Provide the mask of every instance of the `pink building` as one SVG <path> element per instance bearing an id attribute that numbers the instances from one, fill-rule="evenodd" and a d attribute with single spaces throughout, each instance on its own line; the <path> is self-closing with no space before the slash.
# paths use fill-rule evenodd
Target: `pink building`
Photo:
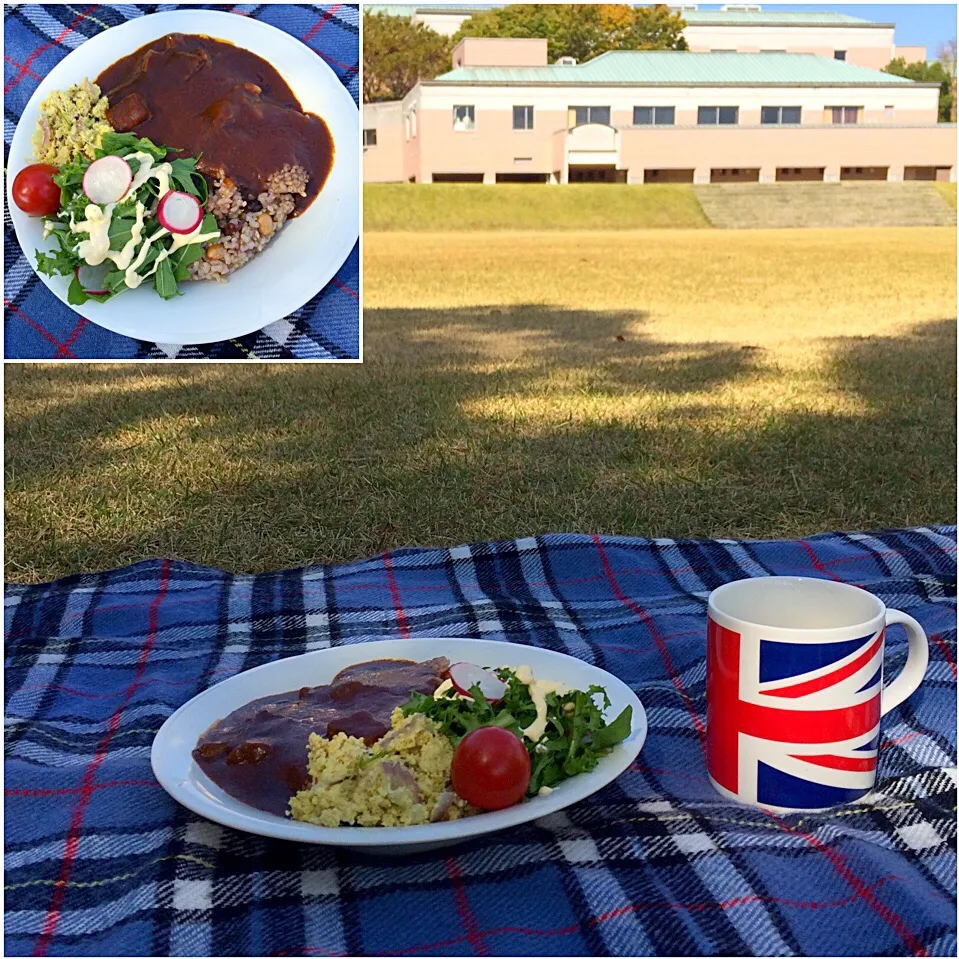
<path id="1" fill-rule="evenodd" d="M 451 72 L 419 84 L 400 102 L 364 106 L 364 178 L 370 182 L 691 182 L 818 180 L 956 180 L 956 129 L 938 122 L 938 85 L 914 83 L 879 71 L 896 53 L 891 26 L 827 15 L 718 11 L 689 24 L 685 33 L 693 51 L 615 51 L 581 64 L 562 61 L 548 65 L 545 40 L 466 38 L 454 49 Z M 819 27 L 812 17 L 826 18 L 829 25 Z"/>

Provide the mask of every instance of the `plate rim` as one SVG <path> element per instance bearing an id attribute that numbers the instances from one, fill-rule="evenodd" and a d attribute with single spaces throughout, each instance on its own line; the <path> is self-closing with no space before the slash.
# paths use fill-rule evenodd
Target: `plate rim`
<path id="1" fill-rule="evenodd" d="M 532 822 L 572 806 L 614 782 L 633 763 L 645 744 L 648 733 L 648 720 L 644 706 L 634 690 L 610 672 L 567 653 L 510 641 L 453 637 L 416 637 L 407 639 L 375 639 L 338 645 L 278 658 L 235 674 L 193 696 L 166 719 L 154 737 L 150 755 L 152 772 L 168 795 L 192 812 L 218 824 L 264 837 L 322 845 L 351 847 L 424 846 L 469 839 Z M 633 707 L 632 732 L 635 738 L 617 745 L 607 758 L 617 757 L 611 765 L 616 771 L 582 794 L 570 799 L 556 793 L 508 809 L 454 821 L 413 826 L 379 827 L 347 826 L 325 827 L 302 823 L 256 810 L 249 813 L 212 803 L 213 791 L 221 792 L 190 758 L 189 770 L 196 768 L 202 778 L 197 788 L 183 783 L 165 767 L 161 754 L 181 715 L 225 685 L 288 660 L 315 659 L 334 651 L 356 650 L 357 656 L 352 662 L 364 662 L 361 651 L 373 646 L 410 649 L 410 656 L 416 655 L 411 646 L 425 644 L 482 644 L 489 649 L 493 647 L 533 650 L 538 657 L 567 660 L 608 677 L 625 691 L 625 697 Z M 531 803 L 541 799 L 547 808 L 529 811 Z M 204 798 L 199 786 L 212 798 Z M 583 775 L 590 777 L 598 774 L 594 771 Z"/>
<path id="2" fill-rule="evenodd" d="M 186 8 L 144 14 L 107 28 L 75 47 L 45 75 L 24 106 L 10 142 L 6 194 L 5 198 L 18 245 L 32 273 L 70 311 L 111 332 L 143 342 L 187 346 L 220 342 L 254 333 L 302 308 L 328 285 L 349 257 L 360 237 L 361 201 L 358 169 L 354 176 L 346 175 L 347 190 L 336 200 L 346 199 L 356 208 L 356 229 L 338 230 L 323 242 L 325 247 L 335 247 L 334 266 L 315 275 L 321 277 L 329 274 L 302 303 L 288 307 L 267 319 L 243 320 L 243 311 L 227 309 L 221 312 L 237 322 L 204 335 L 165 337 L 163 328 L 145 331 L 139 324 L 127 324 L 126 315 L 138 313 L 136 303 L 116 316 L 100 314 L 98 302 L 90 301 L 80 306 L 67 303 L 66 278 L 60 276 L 48 277 L 36 270 L 36 251 L 30 252 L 21 235 L 22 216 L 15 209 L 12 196 L 12 183 L 18 171 L 33 162 L 32 131 L 21 132 L 24 116 L 33 108 L 39 109 L 39 103 L 51 90 L 64 88 L 56 74 L 83 48 L 116 30 L 139 27 L 145 22 L 168 21 L 173 23 L 168 32 L 184 21 L 212 18 L 234 26 L 243 20 L 241 30 L 271 34 L 285 44 L 297 45 L 314 54 L 318 72 L 326 78 L 322 88 L 332 90 L 331 96 L 341 100 L 338 110 L 350 107 L 357 117 L 356 149 L 351 141 L 344 151 L 359 164 L 359 108 L 352 96 L 323 57 L 295 36 L 270 23 L 224 11 Z M 22 140 L 30 152 L 31 160 L 16 160 L 25 150 L 13 151 Z M 242 47 L 242 39 L 229 41 Z M 182 310 L 182 300 L 175 304 Z M 341 362 L 356 362 L 351 358 Z M 336 140 L 338 149 L 342 138 Z"/>

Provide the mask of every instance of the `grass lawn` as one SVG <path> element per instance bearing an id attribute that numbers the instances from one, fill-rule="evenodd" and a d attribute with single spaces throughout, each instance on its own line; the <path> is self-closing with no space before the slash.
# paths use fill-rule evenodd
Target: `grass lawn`
<path id="1" fill-rule="evenodd" d="M 957 184 L 953 183 L 936 183 L 935 185 L 938 190 L 946 201 L 955 209 L 957 208 Z"/>
<path id="2" fill-rule="evenodd" d="M 737 232 L 704 230 L 597 233 L 366 234 L 366 361 L 363 366 L 9 365 L 6 370 L 7 574 L 27 583 L 163 555 L 242 571 L 354 559 L 404 545 L 447 544 L 559 531 L 666 536 L 791 537 L 821 531 L 954 521 L 955 511 L 956 231 L 931 229 Z"/>
<path id="3" fill-rule="evenodd" d="M 603 229 L 710 228 L 691 186 L 681 185 L 650 185 L 612 188 L 602 184 L 577 184 L 559 188 L 530 184 L 500 184 L 494 189 L 478 184 L 365 184 L 364 189 L 364 229 L 367 234 L 372 231 L 501 230 L 586 230 Z"/>

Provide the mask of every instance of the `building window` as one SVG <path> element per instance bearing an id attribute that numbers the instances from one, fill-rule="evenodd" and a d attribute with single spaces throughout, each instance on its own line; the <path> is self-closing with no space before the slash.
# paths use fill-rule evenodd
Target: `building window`
<path id="1" fill-rule="evenodd" d="M 885 120 L 894 120 L 894 105 L 886 105 L 885 108 Z"/>
<path id="2" fill-rule="evenodd" d="M 842 50 L 842 51 L 836 50 L 838 51 L 834 51 L 834 60 L 845 61 L 846 59 L 846 51 Z"/>
<path id="3" fill-rule="evenodd" d="M 475 129 L 475 107 L 472 105 L 455 105 L 453 108 L 453 131 L 463 132 L 472 131 Z"/>
<path id="4" fill-rule="evenodd" d="M 411 135 L 412 139 L 417 137 L 417 114 L 415 109 L 411 109 L 409 114 Z"/>
<path id="5" fill-rule="evenodd" d="M 762 107 L 761 112 L 761 123 L 765 125 L 797 125 L 801 123 L 801 108 L 797 106 L 795 107 L 780 107 Z"/>
<path id="6" fill-rule="evenodd" d="M 633 107 L 633 125 L 637 126 L 642 125 L 675 125 L 675 107 Z"/>
<path id="7" fill-rule="evenodd" d="M 527 106 L 513 106 L 513 130 L 533 130 L 533 115 L 534 109 L 532 105 Z"/>
<path id="8" fill-rule="evenodd" d="M 571 106 L 569 109 L 569 122 L 571 127 L 574 127 L 590 123 L 609 125 L 610 121 L 610 106 Z"/>
<path id="9" fill-rule="evenodd" d="M 369 147 L 376 146 L 377 144 L 376 128 L 363 129 L 363 147 Z"/>
<path id="10" fill-rule="evenodd" d="M 699 107 L 698 112 L 698 123 L 701 125 L 733 125 L 738 124 L 738 107 Z"/>
<path id="11" fill-rule="evenodd" d="M 858 123 L 858 117 L 859 107 L 848 106 L 846 107 L 833 107 L 829 108 L 831 112 L 831 122 L 835 125 L 853 125 Z"/>

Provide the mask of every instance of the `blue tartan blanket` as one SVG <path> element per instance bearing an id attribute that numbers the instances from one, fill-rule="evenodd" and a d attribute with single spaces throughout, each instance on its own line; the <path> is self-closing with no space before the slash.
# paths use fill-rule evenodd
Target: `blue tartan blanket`
<path id="1" fill-rule="evenodd" d="M 355 359 L 359 357 L 359 260 L 358 243 L 332 281 L 300 309 L 256 332 L 226 341 L 188 346 L 147 342 L 116 334 L 86 320 L 56 298 L 39 279 L 20 248 L 4 203 L 4 352 L 6 359 Z M 106 5 L 102 4 L 4 4 L 4 167 L 6 171 L 13 132 L 31 96 L 51 69 L 83 42 L 106 29 L 145 14 L 190 7 L 222 10 L 259 19 L 296 37 L 312 49 L 329 65 L 358 104 L 359 92 L 359 9 L 357 4 L 301 5 L 271 4 L 231 5 L 196 4 Z"/>
<path id="2" fill-rule="evenodd" d="M 403 549 L 359 563 L 241 576 L 165 559 L 6 592 L 5 943 L 6 955 L 941 955 L 956 955 L 956 527 L 936 527 L 861 534 L 829 534 L 791 542 L 685 541 L 563 535 L 435 549 Z M 377 857 L 259 838 L 205 821 L 174 802 L 152 777 L 148 754 L 155 731 L 176 708 L 212 684 L 258 664 L 322 647 L 409 636 L 484 637 L 556 649 L 604 667 L 636 689 L 648 712 L 649 737 L 634 766 L 598 794 L 549 818 L 448 849 L 406 857 Z M 803 573 L 858 584 L 919 619 L 930 636 L 930 665 L 921 689 L 883 719 L 877 790 L 861 803 L 816 814 L 770 815 L 723 800 L 709 785 L 704 768 L 705 602 L 709 590 L 734 578 Z M 890 675 L 905 662 L 906 638 L 895 626 L 889 630 L 886 665 Z"/>

